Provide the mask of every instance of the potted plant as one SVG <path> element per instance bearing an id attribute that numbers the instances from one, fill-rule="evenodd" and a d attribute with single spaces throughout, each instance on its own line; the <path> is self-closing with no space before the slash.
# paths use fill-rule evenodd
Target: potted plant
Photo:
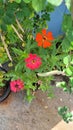
<path id="1" fill-rule="evenodd" d="M 52 0 L 50 5 L 50 1 L 48 0 L 39 1 L 39 3 L 38 4 L 38 0 L 13 0 L 5 1 L 1 0 L 0 5 L 0 13 L 1 17 L 0 22 L 0 46 L 1 44 L 0 52 L 0 56 L 1 64 L 8 61 L 9 59 L 10 63 L 7 65 L 12 67 L 8 72 L 4 74 L 3 79 L 5 76 L 5 80 L 10 81 L 10 83 L 9 83 L 11 91 L 15 92 L 19 92 L 21 90 L 26 90 L 26 97 L 28 101 L 33 101 L 31 100 L 35 97 L 34 93 L 37 89 L 41 89 L 43 91 L 47 91 L 47 93 L 50 93 L 51 88 L 51 84 L 50 83 L 53 78 L 54 75 L 60 75 L 67 76 L 69 79 L 67 84 L 65 81 L 58 84 L 56 85 L 62 87 L 64 91 L 71 92 L 72 92 L 73 80 L 73 40 L 72 33 L 73 35 L 72 26 L 72 18 L 69 14 L 69 16 L 66 15 L 64 18 L 63 26 L 62 26 L 65 33 L 64 37 L 59 37 L 55 38 L 52 32 L 48 30 L 47 23 L 50 19 L 50 15 L 49 12 L 53 11 L 55 2 Z M 67 119 L 66 117 L 65 119 L 68 123 L 71 118 L 69 118 L 70 114 Z M 56 4 L 58 3 L 58 6 L 62 1 L 63 0 L 58 0 Z M 70 87 L 67 87 L 68 83 Z"/>
<path id="2" fill-rule="evenodd" d="M 10 93 L 10 81 L 6 81 L 4 75 L 4 74 L 8 72 L 1 66 L 0 67 L 0 102 L 4 101 L 8 96 Z"/>

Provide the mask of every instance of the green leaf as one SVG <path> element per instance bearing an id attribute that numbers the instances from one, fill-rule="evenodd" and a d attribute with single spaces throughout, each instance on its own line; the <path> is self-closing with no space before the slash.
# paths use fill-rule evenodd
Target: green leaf
<path id="1" fill-rule="evenodd" d="M 0 0 L 1 3 L 3 3 L 3 0 Z"/>
<path id="2" fill-rule="evenodd" d="M 71 0 L 65 0 L 65 3 L 68 9 L 70 9 L 70 6 Z"/>
<path id="3" fill-rule="evenodd" d="M 70 123 L 68 122 L 73 121 L 73 115 L 70 111 L 69 113 L 69 108 L 66 106 L 62 106 L 64 107 L 59 107 L 58 110 L 59 115 L 61 116 L 66 123 Z"/>
<path id="4" fill-rule="evenodd" d="M 56 87 L 62 87 L 62 88 L 66 87 L 66 85 L 65 81 L 61 81 L 63 82 L 58 82 L 56 83 Z"/>
<path id="5" fill-rule="evenodd" d="M 73 88 L 73 77 L 70 78 L 70 83 Z"/>
<path id="6" fill-rule="evenodd" d="M 52 5 L 59 6 L 61 4 L 63 0 L 48 0 L 46 1 L 52 4 Z"/>
<path id="7" fill-rule="evenodd" d="M 70 49 L 71 44 L 69 40 L 66 38 L 65 38 L 62 43 L 62 48 L 63 52 L 68 52 Z"/>
<path id="8" fill-rule="evenodd" d="M 15 2 L 20 3 L 22 1 L 20 0 L 15 0 Z"/>
<path id="9" fill-rule="evenodd" d="M 70 76 L 72 75 L 72 72 L 69 66 L 66 70 L 65 70 L 69 77 Z"/>
<path id="10" fill-rule="evenodd" d="M 32 6 L 36 12 L 38 12 L 44 9 L 45 8 L 46 0 L 39 0 L 39 3 L 38 0 L 32 0 Z"/>
<path id="11" fill-rule="evenodd" d="M 10 17 L 6 15 L 5 16 L 3 19 L 6 25 L 7 23 L 8 25 L 13 23 L 12 19 L 10 19 Z"/>
<path id="12" fill-rule="evenodd" d="M 46 86 L 42 85 L 41 84 L 40 88 L 44 93 L 46 90 Z"/>
<path id="13" fill-rule="evenodd" d="M 27 3 L 31 2 L 31 0 L 22 0 L 26 3 Z"/>
<path id="14" fill-rule="evenodd" d="M 7 30 L 6 23 L 3 21 L 0 26 L 1 29 L 6 32 Z"/>
<path id="15" fill-rule="evenodd" d="M 34 97 L 33 95 L 29 95 L 31 96 L 27 96 L 26 98 L 29 103 L 31 103 Z"/>
<path id="16" fill-rule="evenodd" d="M 28 102 L 31 102 L 33 100 L 34 96 L 32 94 L 30 89 L 27 89 L 27 95 L 26 100 L 27 98 Z"/>
<path id="17" fill-rule="evenodd" d="M 15 71 L 17 72 L 21 72 L 24 68 L 24 64 L 23 60 L 19 62 L 18 63 L 15 67 Z"/>
<path id="18" fill-rule="evenodd" d="M 67 14 L 65 14 L 63 19 L 63 23 L 62 26 L 64 33 L 65 31 L 67 35 L 68 33 L 69 32 L 71 31 L 72 33 L 72 20 L 71 15 Z"/>
<path id="19" fill-rule="evenodd" d="M 73 64 L 73 58 L 71 61 L 71 64 Z"/>
<path id="20" fill-rule="evenodd" d="M 70 64 L 69 63 L 70 57 L 69 55 L 63 58 L 63 63 L 66 65 Z"/>
<path id="21" fill-rule="evenodd" d="M 23 54 L 23 51 L 19 49 L 15 48 L 12 48 L 12 50 L 13 50 L 15 54 L 19 55 L 19 56 Z"/>
<path id="22" fill-rule="evenodd" d="M 3 16 L 4 12 L 4 11 L 3 7 L 0 7 L 0 17 Z"/>
<path id="23" fill-rule="evenodd" d="M 67 106 L 63 106 L 65 107 L 58 107 L 58 113 L 61 115 L 63 115 L 63 112 L 65 114 L 68 110 Z"/>

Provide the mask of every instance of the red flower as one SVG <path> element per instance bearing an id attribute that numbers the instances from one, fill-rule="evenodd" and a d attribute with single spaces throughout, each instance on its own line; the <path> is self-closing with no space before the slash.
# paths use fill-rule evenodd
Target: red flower
<path id="1" fill-rule="evenodd" d="M 44 30 L 43 28 L 42 33 L 37 33 L 36 36 L 36 42 L 38 42 L 38 46 L 42 46 L 44 48 L 50 47 L 52 45 L 51 42 L 53 39 L 54 41 L 54 38 L 52 34 L 52 32 L 47 32 L 45 28 Z"/>
<path id="2" fill-rule="evenodd" d="M 16 92 L 17 92 L 24 88 L 24 85 L 23 80 L 22 82 L 19 78 L 18 80 L 14 80 L 10 82 L 10 87 L 11 91 Z"/>
<path id="3" fill-rule="evenodd" d="M 35 54 L 29 54 L 28 58 L 25 59 L 26 65 L 26 67 L 32 70 L 37 69 L 39 68 L 42 63 L 41 60 L 41 58 Z"/>

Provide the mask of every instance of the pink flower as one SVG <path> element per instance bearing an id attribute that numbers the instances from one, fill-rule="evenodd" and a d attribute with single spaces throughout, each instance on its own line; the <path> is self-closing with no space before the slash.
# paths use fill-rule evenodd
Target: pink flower
<path id="1" fill-rule="evenodd" d="M 29 54 L 28 58 L 25 59 L 26 65 L 26 67 L 32 70 L 37 69 L 39 68 L 42 63 L 41 58 L 35 54 Z"/>
<path id="2" fill-rule="evenodd" d="M 24 84 L 22 80 L 20 79 L 16 80 L 14 80 L 10 82 L 10 87 L 11 91 L 16 92 L 17 92 L 24 88 Z"/>

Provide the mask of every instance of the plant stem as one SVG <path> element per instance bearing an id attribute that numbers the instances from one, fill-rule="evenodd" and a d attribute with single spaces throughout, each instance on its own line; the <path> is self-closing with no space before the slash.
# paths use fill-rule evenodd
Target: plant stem
<path id="1" fill-rule="evenodd" d="M 11 25 L 11 27 L 12 27 L 14 31 L 22 42 L 24 41 L 23 38 L 22 38 L 17 30 L 14 26 L 15 25 Z"/>
<path id="2" fill-rule="evenodd" d="M 3 37 L 1 33 L 0 35 L 2 42 L 3 45 L 6 51 L 7 55 L 11 62 L 13 61 L 8 49 L 4 39 L 4 35 Z"/>
<path id="3" fill-rule="evenodd" d="M 24 31 L 22 27 L 17 18 L 16 17 L 16 22 L 20 30 L 24 33 Z"/>
<path id="4" fill-rule="evenodd" d="M 61 75 L 59 74 L 64 75 L 66 74 L 62 71 L 54 70 L 49 72 L 43 73 L 37 73 L 37 75 L 41 77 L 45 77 L 55 75 Z"/>

